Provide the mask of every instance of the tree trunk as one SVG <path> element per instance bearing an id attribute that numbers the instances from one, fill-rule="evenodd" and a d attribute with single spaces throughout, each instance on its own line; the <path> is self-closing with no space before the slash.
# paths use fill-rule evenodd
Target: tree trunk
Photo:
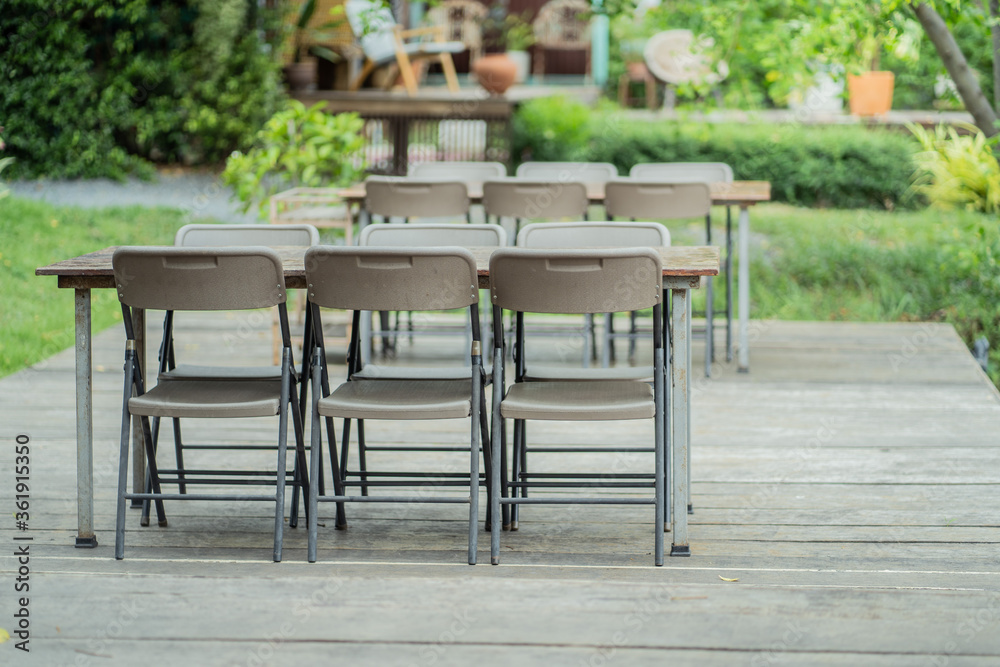
<path id="1" fill-rule="evenodd" d="M 910 2 L 910 6 L 936 49 L 953 81 L 966 108 L 973 116 L 975 124 L 987 136 L 993 136 L 998 131 L 995 126 L 997 115 L 982 91 L 975 73 L 969 66 L 966 59 L 944 21 L 934 8 L 923 2 L 916 3 Z"/>

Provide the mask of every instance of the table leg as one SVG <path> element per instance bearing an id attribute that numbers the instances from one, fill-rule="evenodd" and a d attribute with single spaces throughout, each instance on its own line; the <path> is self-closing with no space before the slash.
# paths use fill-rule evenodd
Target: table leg
<path id="1" fill-rule="evenodd" d="M 132 462 L 132 492 L 139 494 L 145 493 L 146 465 L 145 449 L 142 445 L 143 439 L 141 420 L 133 419 L 133 425 L 132 442 L 136 444 L 132 448 L 133 453 Z M 133 327 L 135 339 L 136 358 L 144 385 L 148 389 L 153 385 L 146 373 L 146 341 L 145 310 L 133 307 Z M 143 500 L 131 500 L 131 508 L 142 508 Z"/>
<path id="2" fill-rule="evenodd" d="M 749 372 L 749 354 L 748 333 L 750 302 L 749 274 L 750 270 L 749 243 L 750 222 L 748 206 L 741 204 L 738 222 L 738 242 L 739 266 L 738 289 L 738 372 Z"/>
<path id="3" fill-rule="evenodd" d="M 731 362 L 734 356 L 733 341 L 733 329 L 732 325 L 733 315 L 733 289 L 734 285 L 733 268 L 733 246 L 731 212 L 731 207 L 727 205 L 726 210 L 727 217 L 726 226 L 726 256 L 725 260 L 726 300 L 726 317 L 727 321 L 726 336 L 726 361 Z"/>
<path id="4" fill-rule="evenodd" d="M 77 468 L 78 532 L 74 545 L 79 548 L 95 548 L 98 544 L 93 528 L 93 460 L 92 347 L 91 296 L 90 289 L 75 289 L 75 358 L 76 380 Z"/>
<path id="5" fill-rule="evenodd" d="M 688 451 L 689 443 L 688 422 L 689 418 L 690 330 L 690 297 L 688 289 L 672 289 L 672 317 L 673 363 L 671 367 L 671 413 L 671 444 L 670 455 L 672 459 L 670 484 L 672 496 L 671 506 L 674 510 L 671 515 L 672 537 L 671 556 L 690 556 L 687 527 L 688 481 Z"/>

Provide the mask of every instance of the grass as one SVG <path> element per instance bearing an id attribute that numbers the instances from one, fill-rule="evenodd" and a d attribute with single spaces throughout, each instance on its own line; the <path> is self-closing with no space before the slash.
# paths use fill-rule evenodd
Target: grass
<path id="1" fill-rule="evenodd" d="M 951 323 L 969 346 L 981 335 L 990 339 L 990 375 L 1000 387 L 1000 228 L 995 217 L 964 211 L 886 211 L 805 209 L 774 203 L 755 206 L 751 211 L 753 265 L 751 269 L 752 317 L 760 319 L 854 321 L 942 321 Z M 702 230 L 703 222 L 670 226 L 678 242 L 693 241 Z M 723 225 L 717 223 L 715 243 L 723 243 Z M 725 221 L 724 208 L 713 211 L 713 221 Z M 724 307 L 724 295 L 720 293 L 717 308 Z"/>
<path id="2" fill-rule="evenodd" d="M 4 323 L 0 331 L 0 377 L 8 375 L 42 360 L 74 344 L 73 290 L 56 289 L 56 278 L 34 276 L 37 267 L 114 245 L 131 244 L 172 244 L 175 231 L 185 223 L 185 213 L 176 209 L 132 207 L 93 209 L 54 206 L 41 202 L 7 197 L 0 200 L 0 237 L 4 242 L 0 250 L 0 309 Z M 121 321 L 120 307 L 112 290 L 94 290 L 92 294 L 93 328 L 95 332 Z"/>
<path id="3" fill-rule="evenodd" d="M 995 218 L 969 212 L 836 210 L 806 209 L 771 203 L 752 208 L 752 317 L 764 319 L 883 321 L 942 321 L 952 323 L 967 343 L 984 334 L 991 342 L 991 379 L 1000 386 L 1000 227 Z M 73 345 L 72 292 L 55 288 L 55 279 L 34 277 L 35 267 L 116 244 L 171 243 L 174 231 L 186 221 L 180 210 L 133 207 L 100 209 L 65 208 L 9 197 L 0 201 L 0 234 L 5 241 L 0 253 L 0 309 L 4 322 L 0 335 L 0 378 Z M 121 321 L 120 309 L 111 290 L 93 291 L 94 331 Z M 704 224 L 687 221 L 669 224 L 676 243 L 697 243 Z M 724 209 L 715 210 L 716 243 L 722 243 Z M 723 307 L 724 295 L 719 290 L 717 308 Z"/>

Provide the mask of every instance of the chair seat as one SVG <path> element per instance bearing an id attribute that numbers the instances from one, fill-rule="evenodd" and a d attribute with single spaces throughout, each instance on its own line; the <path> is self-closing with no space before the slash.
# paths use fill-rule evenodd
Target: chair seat
<path id="1" fill-rule="evenodd" d="M 275 416 L 279 413 L 281 383 L 280 379 L 272 381 L 184 380 L 174 380 L 160 383 L 143 395 L 129 399 L 129 412 L 134 415 L 156 417 L 201 418 L 229 418 Z"/>
<path id="2" fill-rule="evenodd" d="M 471 367 L 436 367 L 432 368 L 368 364 L 359 372 L 351 377 L 355 380 L 378 380 L 382 381 L 391 380 L 463 381 L 471 380 Z M 488 378 L 491 373 L 491 367 L 487 367 L 485 371 Z"/>
<path id="3" fill-rule="evenodd" d="M 552 366 L 530 366 L 523 377 L 525 382 L 582 381 L 605 381 L 626 380 L 653 383 L 653 368 L 649 366 L 602 368 L 587 368 Z"/>
<path id="4" fill-rule="evenodd" d="M 329 417 L 364 419 L 383 419 L 404 420 L 464 418 L 471 415 L 471 374 L 470 381 L 404 380 L 357 380 L 344 383 L 328 396 L 318 401 L 318 414 Z"/>
<path id="5" fill-rule="evenodd" d="M 451 54 L 461 53 L 467 47 L 461 42 L 411 42 L 403 45 L 403 51 L 409 56 L 427 56 L 438 55 L 446 53 Z M 394 52 L 386 55 L 373 61 L 377 67 L 379 66 L 396 61 L 396 56 Z"/>
<path id="6" fill-rule="evenodd" d="M 280 366 L 229 367 L 219 366 L 188 365 L 180 365 L 173 369 L 159 374 L 158 378 L 159 382 L 170 380 L 211 380 L 224 381 L 229 380 L 233 381 L 254 380 L 280 380 L 281 374 Z"/>
<path id="7" fill-rule="evenodd" d="M 511 386 L 501 404 L 501 413 L 504 418 L 546 420 L 569 420 L 578 421 L 644 419 L 654 417 L 653 389 L 648 384 L 630 381 L 584 382 L 576 381 L 521 383 Z"/>

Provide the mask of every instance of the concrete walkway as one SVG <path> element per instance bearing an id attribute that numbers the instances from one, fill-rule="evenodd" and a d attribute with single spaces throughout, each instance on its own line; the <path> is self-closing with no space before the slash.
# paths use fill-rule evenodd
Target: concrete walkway
<path id="1" fill-rule="evenodd" d="M 15 181 L 9 185 L 14 196 L 45 201 L 57 205 L 73 205 L 87 208 L 136 205 L 173 207 L 188 212 L 192 220 L 211 219 L 234 223 L 251 223 L 259 221 L 253 209 L 248 213 L 241 213 L 239 202 L 232 199 L 232 190 L 222 184 L 218 176 L 212 172 L 198 171 L 161 170 L 153 181 L 147 181 L 131 178 L 121 182 L 105 179 Z"/>

